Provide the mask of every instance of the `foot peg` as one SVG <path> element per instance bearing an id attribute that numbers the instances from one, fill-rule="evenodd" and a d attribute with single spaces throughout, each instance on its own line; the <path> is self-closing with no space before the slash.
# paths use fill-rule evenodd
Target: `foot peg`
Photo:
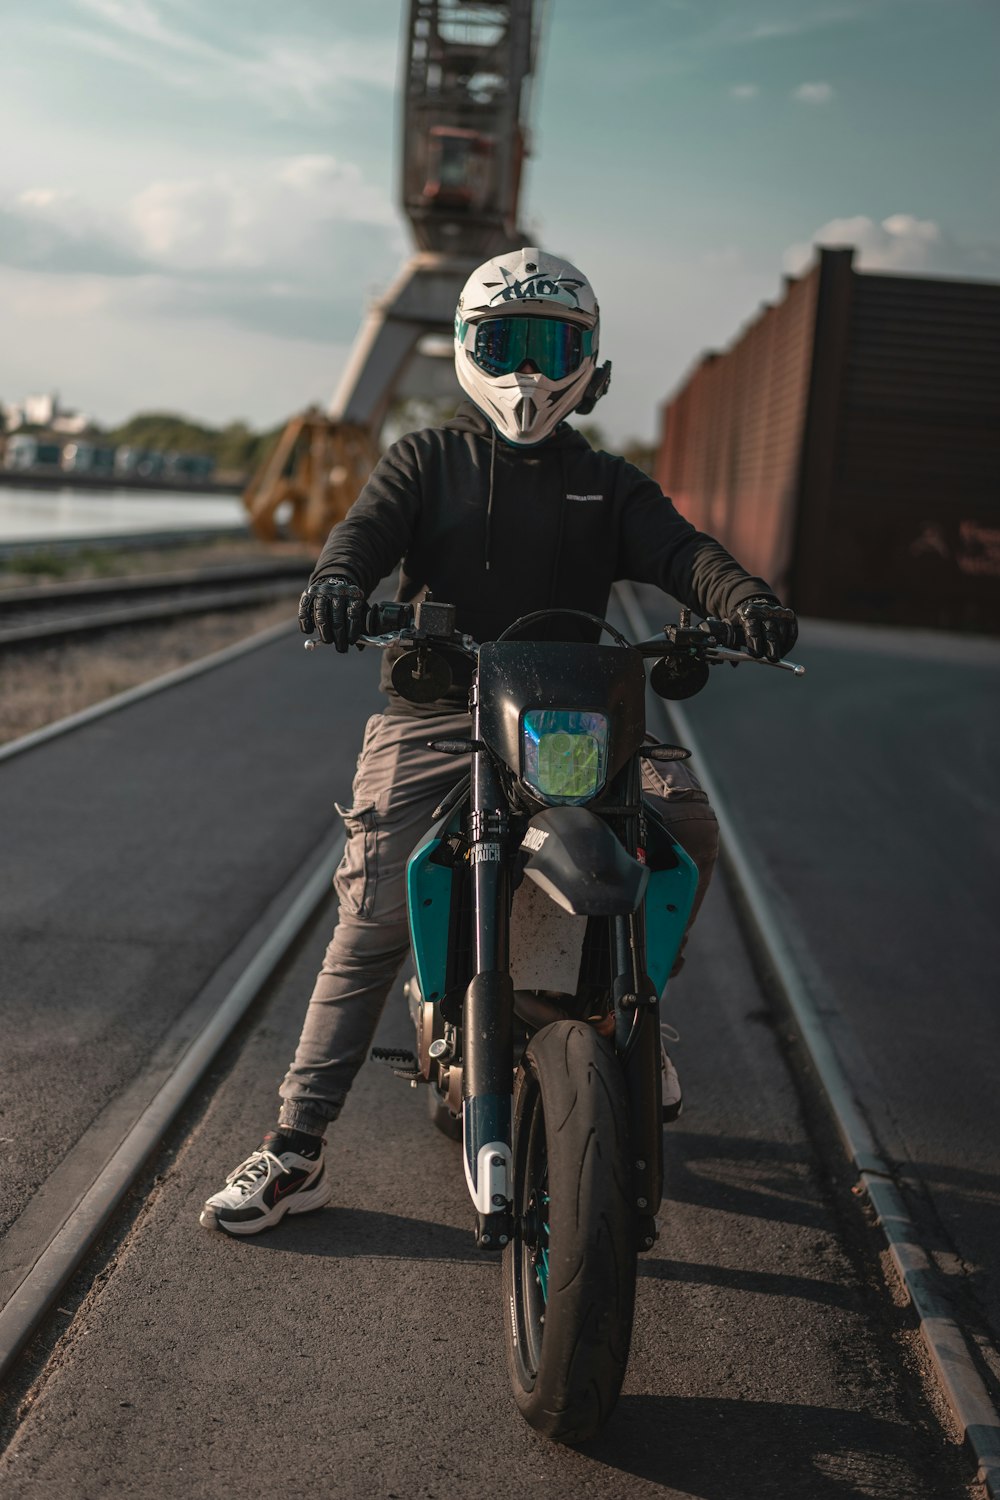
<path id="1" fill-rule="evenodd" d="M 422 1079 L 418 1058 L 410 1050 L 373 1047 L 370 1054 L 371 1060 L 389 1066 L 395 1076 L 413 1082 Z"/>

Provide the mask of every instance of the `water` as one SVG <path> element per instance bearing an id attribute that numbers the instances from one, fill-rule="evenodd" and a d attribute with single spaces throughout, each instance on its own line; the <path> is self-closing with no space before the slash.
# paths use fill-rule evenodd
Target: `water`
<path id="1" fill-rule="evenodd" d="M 30 487 L 2 486 L 0 490 L 0 544 L 48 543 L 173 532 L 239 530 L 246 528 L 247 516 L 239 496 L 161 493 L 124 489 L 108 490 L 76 490 L 70 487 L 53 491 Z"/>

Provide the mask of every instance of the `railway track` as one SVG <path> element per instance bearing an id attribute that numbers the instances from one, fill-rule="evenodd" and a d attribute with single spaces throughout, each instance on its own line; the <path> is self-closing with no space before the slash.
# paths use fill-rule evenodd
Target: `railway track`
<path id="1" fill-rule="evenodd" d="M 281 559 L 155 575 L 0 590 L 0 647 L 28 647 L 92 635 L 139 624 L 244 607 L 294 596 L 301 588 L 310 566 L 303 559 Z"/>

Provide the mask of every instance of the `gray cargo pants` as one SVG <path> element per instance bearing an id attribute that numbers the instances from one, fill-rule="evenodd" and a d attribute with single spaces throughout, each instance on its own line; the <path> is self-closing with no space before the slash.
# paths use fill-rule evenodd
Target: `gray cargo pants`
<path id="1" fill-rule="evenodd" d="M 279 1125 L 318 1134 L 339 1114 L 355 1076 L 367 1056 L 387 996 L 409 950 L 404 877 L 407 858 L 429 826 L 434 808 L 467 771 L 467 759 L 438 753 L 426 748 L 430 738 L 469 737 L 471 720 L 465 713 L 422 718 L 376 714 L 368 722 L 354 780 L 351 807 L 338 807 L 346 826 L 346 846 L 334 883 L 339 900 L 339 917 L 311 998 L 295 1057 L 281 1086 Z M 700 877 L 692 920 L 704 896 L 717 858 L 718 825 L 706 796 L 683 762 L 666 763 L 663 772 L 651 762 L 643 763 L 646 790 L 675 837 L 698 866 Z"/>

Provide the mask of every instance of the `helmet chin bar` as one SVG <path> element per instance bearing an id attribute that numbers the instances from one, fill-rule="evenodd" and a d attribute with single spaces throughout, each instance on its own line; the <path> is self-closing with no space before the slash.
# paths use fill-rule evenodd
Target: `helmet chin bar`
<path id="1" fill-rule="evenodd" d="M 503 439 L 515 446 L 533 446 L 545 440 L 562 420 L 573 412 L 584 397 L 593 377 L 592 361 L 588 361 L 564 381 L 556 384 L 540 374 L 518 374 L 497 378 L 488 377 L 476 367 L 464 349 L 458 349 L 456 367 L 460 385 L 476 406 L 489 420 Z"/>

